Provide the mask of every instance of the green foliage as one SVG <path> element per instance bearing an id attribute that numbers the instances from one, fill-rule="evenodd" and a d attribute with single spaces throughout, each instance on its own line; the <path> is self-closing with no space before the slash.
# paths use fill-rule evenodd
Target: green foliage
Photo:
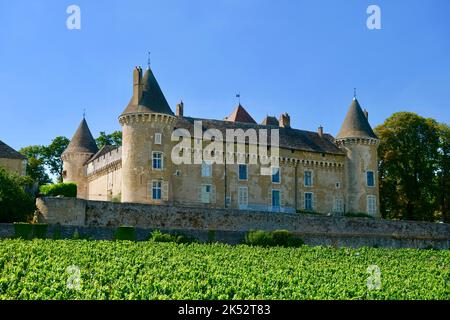
<path id="1" fill-rule="evenodd" d="M 354 217 L 363 218 L 369 218 L 374 219 L 374 217 L 366 213 L 362 212 L 348 212 L 343 215 L 346 217 L 350 217 L 350 218 Z"/>
<path id="2" fill-rule="evenodd" d="M 58 224 L 54 226 L 53 233 L 53 239 L 56 240 L 62 239 L 61 238 L 61 225 Z"/>
<path id="3" fill-rule="evenodd" d="M 326 247 L 274 248 L 253 247 L 244 245 L 232 246 L 221 244 L 200 244 L 180 245 L 173 243 L 65 240 L 0 240 L 0 300 L 98 300 L 163 300 L 167 299 L 210 300 L 252 300 L 271 299 L 282 300 L 333 299 L 370 300 L 374 299 L 425 300 L 447 300 L 449 296 L 449 272 L 450 250 L 380 249 L 370 248 L 350 249 L 346 248 L 336 249 Z M 371 275 L 367 270 L 373 263 L 381 269 L 381 289 L 368 291 L 367 282 Z M 72 265 L 79 267 L 81 280 L 80 290 L 74 290 L 66 285 L 73 274 L 65 270 Z"/>
<path id="4" fill-rule="evenodd" d="M 136 231 L 134 227 L 128 226 L 120 226 L 116 231 L 115 235 L 115 239 L 118 240 L 122 240 L 135 241 L 136 239 Z"/>
<path id="5" fill-rule="evenodd" d="M 14 227 L 15 235 L 16 238 L 20 238 L 25 240 L 29 240 L 34 238 L 45 239 L 47 235 L 48 225 L 46 224 L 42 224 L 20 223 L 14 223 Z"/>
<path id="6" fill-rule="evenodd" d="M 48 225 L 46 224 L 33 224 L 33 237 L 41 239 L 45 239 L 47 236 L 48 229 Z"/>
<path id="7" fill-rule="evenodd" d="M 33 235 L 33 225 L 29 223 L 14 223 L 14 227 L 15 235 L 16 238 L 20 238 L 26 240 L 32 239 Z"/>
<path id="8" fill-rule="evenodd" d="M 216 240 L 216 231 L 214 230 L 209 230 L 208 233 L 208 242 L 212 243 L 213 242 Z"/>
<path id="9" fill-rule="evenodd" d="M 44 185 L 40 187 L 40 194 L 44 196 L 57 196 L 72 197 L 76 197 L 77 195 L 77 188 L 76 184 L 72 183 L 58 183 L 56 184 L 52 184 Z"/>
<path id="10" fill-rule="evenodd" d="M 120 203 L 121 201 L 121 193 L 119 193 L 119 194 L 113 197 L 112 197 L 111 201 L 113 202 Z"/>
<path id="11" fill-rule="evenodd" d="M 450 151 L 448 126 L 438 124 L 435 120 L 422 117 L 414 113 L 408 112 L 400 112 L 394 114 L 374 130 L 381 141 L 378 151 L 379 157 L 380 207 L 383 218 L 432 221 L 436 219 L 435 211 L 439 209 L 439 201 L 441 205 L 441 210 L 447 210 L 449 194 L 449 159 Z M 445 189 L 444 194 L 440 190 Z M 440 194 L 442 200 L 438 200 Z"/>
<path id="12" fill-rule="evenodd" d="M 290 232 L 286 230 L 278 230 L 269 232 L 258 230 L 256 231 L 251 231 L 246 234 L 245 242 L 247 245 L 269 247 L 273 246 L 292 247 L 298 247 L 304 244 L 301 238 L 296 237 Z"/>
<path id="13" fill-rule="evenodd" d="M 32 180 L 38 184 L 38 186 L 46 184 L 52 182 L 45 170 L 45 165 L 44 148 L 43 146 L 33 145 L 35 146 L 30 146 L 23 148 L 19 150 L 20 153 L 27 157 L 27 164 L 26 173 Z"/>
<path id="14" fill-rule="evenodd" d="M 99 149 L 106 145 L 117 146 L 121 146 L 122 144 L 122 132 L 120 131 L 114 131 L 114 132 L 110 134 L 106 134 L 105 132 L 100 132 L 100 136 L 96 139 L 96 143 Z"/>
<path id="15" fill-rule="evenodd" d="M 149 240 L 153 242 L 171 242 L 180 244 L 187 243 L 191 243 L 196 242 L 195 240 L 187 237 L 183 235 L 175 234 L 163 233 L 158 230 L 156 230 L 151 233 Z"/>
<path id="16" fill-rule="evenodd" d="M 25 186 L 30 185 L 30 179 L 26 177 L 21 177 L 13 173 L 8 172 L 2 168 L 0 168 L 0 223 L 25 222 L 32 218 L 35 207 L 35 202 L 34 198 L 25 192 Z"/>
<path id="17" fill-rule="evenodd" d="M 63 181 L 62 173 L 63 169 L 63 163 L 61 157 L 62 154 L 68 146 L 71 140 L 63 136 L 59 136 L 52 140 L 51 144 L 45 147 L 43 151 L 45 162 L 50 172 L 56 176 L 59 183 Z"/>

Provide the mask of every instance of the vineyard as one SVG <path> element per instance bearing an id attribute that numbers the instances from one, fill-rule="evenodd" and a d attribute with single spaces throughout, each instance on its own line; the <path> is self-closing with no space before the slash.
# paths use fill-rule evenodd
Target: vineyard
<path id="1" fill-rule="evenodd" d="M 283 248 L 279 247 L 271 248 L 253 247 L 244 245 L 234 246 L 218 244 L 186 244 L 116 241 L 55 240 L 0 240 L 0 299 L 450 299 L 450 251 L 404 249 L 400 250 L 372 248 L 352 249 L 339 249 L 319 247 Z"/>

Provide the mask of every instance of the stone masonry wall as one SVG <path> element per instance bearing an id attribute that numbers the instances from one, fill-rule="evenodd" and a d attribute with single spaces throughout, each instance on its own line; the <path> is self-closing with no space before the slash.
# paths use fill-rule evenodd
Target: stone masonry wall
<path id="1" fill-rule="evenodd" d="M 270 231 L 280 229 L 288 230 L 302 237 L 307 244 L 316 245 L 349 246 L 353 247 L 366 246 L 423 248 L 430 247 L 445 249 L 450 249 L 450 224 L 401 221 L 391 221 L 376 219 L 332 217 L 315 215 L 289 214 L 249 211 L 179 207 L 139 204 L 90 201 L 79 199 L 51 198 L 42 198 L 37 200 L 39 209 L 42 213 L 40 222 L 57 223 L 65 225 L 92 227 L 116 227 L 122 225 L 130 225 L 145 229 L 188 230 L 206 233 L 210 231 L 233 232 L 241 239 L 248 230 L 263 230 Z"/>

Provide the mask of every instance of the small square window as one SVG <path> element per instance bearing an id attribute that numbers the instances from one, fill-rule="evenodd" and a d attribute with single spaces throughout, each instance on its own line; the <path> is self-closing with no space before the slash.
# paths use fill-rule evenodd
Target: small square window
<path id="1" fill-rule="evenodd" d="M 162 142 L 162 134 L 160 133 L 155 133 L 155 144 L 161 144 Z"/>

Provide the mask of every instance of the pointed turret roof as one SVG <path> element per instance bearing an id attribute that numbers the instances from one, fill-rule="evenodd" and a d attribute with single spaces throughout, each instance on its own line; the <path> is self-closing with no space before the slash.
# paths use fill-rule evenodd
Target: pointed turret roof
<path id="1" fill-rule="evenodd" d="M 378 138 L 373 131 L 369 123 L 367 118 L 362 109 L 357 99 L 354 98 L 350 106 L 342 126 L 336 138 L 338 139 L 345 138 L 372 138 L 376 139 Z"/>
<path id="2" fill-rule="evenodd" d="M 88 153 L 92 153 L 94 154 L 98 152 L 98 148 L 84 117 L 80 124 L 64 153 L 71 152 Z"/>
<path id="3" fill-rule="evenodd" d="M 245 109 L 240 103 L 231 114 L 231 115 L 226 118 L 224 120 L 236 122 L 253 123 L 256 124 L 256 122 Z"/>
<path id="4" fill-rule="evenodd" d="M 137 105 L 133 100 L 133 96 L 128 105 L 124 111 L 123 111 L 122 115 L 133 113 L 161 113 L 165 114 L 174 115 L 174 114 L 169 105 L 150 67 L 149 67 L 142 78 L 142 95 L 139 97 Z"/>
<path id="5" fill-rule="evenodd" d="M 267 115 L 263 120 L 261 123 L 262 125 L 279 126 L 279 122 L 277 118 L 275 116 L 271 116 Z"/>

